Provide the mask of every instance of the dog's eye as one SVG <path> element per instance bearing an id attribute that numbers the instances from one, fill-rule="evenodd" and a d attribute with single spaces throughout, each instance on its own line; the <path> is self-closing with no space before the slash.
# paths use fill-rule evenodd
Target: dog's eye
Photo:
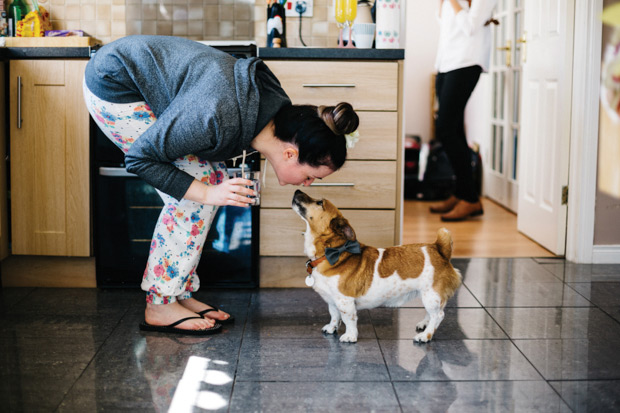
<path id="1" fill-rule="evenodd" d="M 323 200 L 319 200 L 318 202 L 317 200 L 317 205 L 319 206 L 323 206 Z"/>

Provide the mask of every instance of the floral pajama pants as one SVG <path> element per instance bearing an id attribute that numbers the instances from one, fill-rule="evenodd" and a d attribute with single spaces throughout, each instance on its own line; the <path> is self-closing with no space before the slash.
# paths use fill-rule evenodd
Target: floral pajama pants
<path id="1" fill-rule="evenodd" d="M 151 243 L 149 256 L 141 285 L 142 289 L 147 292 L 147 303 L 165 304 L 191 297 L 192 293 L 198 290 L 200 282 L 196 271 L 207 234 L 217 211 L 217 207 L 190 201 L 184 199 L 180 201 L 158 190 L 160 196 L 165 204 L 159 216 Z M 126 153 L 134 142 L 156 121 L 156 117 L 148 105 L 144 102 L 121 104 L 104 101 L 92 94 L 84 82 L 84 97 L 89 111 L 98 126 L 113 143 Z M 206 185 L 218 185 L 228 177 L 225 163 L 211 163 L 194 155 L 187 155 L 172 162 L 176 167 L 186 172 Z"/>

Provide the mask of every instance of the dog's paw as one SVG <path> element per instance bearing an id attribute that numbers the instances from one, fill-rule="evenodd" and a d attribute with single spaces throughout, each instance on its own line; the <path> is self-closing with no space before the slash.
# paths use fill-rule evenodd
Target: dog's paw
<path id="1" fill-rule="evenodd" d="M 416 325 L 416 331 L 423 331 L 425 330 L 427 325 L 427 321 L 425 320 L 424 320 L 420 322 Z"/>
<path id="2" fill-rule="evenodd" d="M 353 343 L 357 342 L 357 335 L 349 334 L 348 333 L 343 335 L 342 335 L 339 340 L 340 342 L 344 342 Z"/>
<path id="3" fill-rule="evenodd" d="M 323 332 L 328 334 L 332 334 L 336 333 L 337 329 L 338 329 L 338 325 L 334 325 L 330 323 L 330 324 L 325 325 L 322 329 Z"/>
<path id="4" fill-rule="evenodd" d="M 422 332 L 414 336 L 413 340 L 418 343 L 425 343 L 431 340 L 433 336 L 433 334 L 429 332 Z"/>

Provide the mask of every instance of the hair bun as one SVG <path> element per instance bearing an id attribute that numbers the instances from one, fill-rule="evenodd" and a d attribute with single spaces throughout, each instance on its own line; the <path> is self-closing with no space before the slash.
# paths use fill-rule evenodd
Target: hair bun
<path id="1" fill-rule="evenodd" d="M 318 107 L 318 112 L 319 116 L 336 135 L 344 135 L 356 131 L 359 125 L 359 118 L 352 105 L 346 102 L 342 102 L 334 106 L 322 106 Z"/>

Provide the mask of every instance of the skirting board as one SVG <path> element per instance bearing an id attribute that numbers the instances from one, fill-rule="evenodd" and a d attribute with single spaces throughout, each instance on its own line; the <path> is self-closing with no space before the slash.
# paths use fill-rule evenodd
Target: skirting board
<path id="1" fill-rule="evenodd" d="M 594 245 L 592 253 L 592 263 L 597 264 L 620 264 L 620 245 Z"/>

